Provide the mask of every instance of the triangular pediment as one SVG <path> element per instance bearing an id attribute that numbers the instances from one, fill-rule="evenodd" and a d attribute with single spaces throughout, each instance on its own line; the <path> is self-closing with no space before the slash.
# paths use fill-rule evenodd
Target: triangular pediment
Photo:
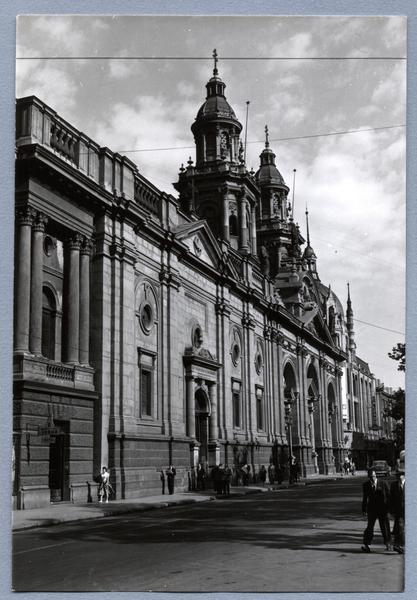
<path id="1" fill-rule="evenodd" d="M 210 266 L 217 269 L 221 255 L 221 252 L 218 244 L 207 224 L 206 221 L 199 221 L 197 222 L 181 225 L 174 230 L 175 238 L 188 248 L 189 253 Z"/>
<path id="2" fill-rule="evenodd" d="M 315 315 L 313 319 L 305 327 L 310 330 L 318 338 L 331 346 L 335 346 L 335 344 L 327 325 L 322 315 L 320 309 Z"/>

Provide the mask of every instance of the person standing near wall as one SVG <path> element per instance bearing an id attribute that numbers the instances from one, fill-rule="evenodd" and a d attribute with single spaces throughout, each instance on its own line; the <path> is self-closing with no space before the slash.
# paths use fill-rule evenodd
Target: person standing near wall
<path id="1" fill-rule="evenodd" d="M 103 466 L 100 476 L 100 483 L 98 492 L 99 498 L 99 502 L 104 502 L 108 503 L 109 499 L 110 485 L 109 478 L 110 480 L 110 475 L 106 466 Z"/>
<path id="2" fill-rule="evenodd" d="M 169 494 L 172 495 L 174 492 L 174 482 L 175 480 L 176 470 L 171 464 L 166 471 L 166 473 L 168 489 Z"/>

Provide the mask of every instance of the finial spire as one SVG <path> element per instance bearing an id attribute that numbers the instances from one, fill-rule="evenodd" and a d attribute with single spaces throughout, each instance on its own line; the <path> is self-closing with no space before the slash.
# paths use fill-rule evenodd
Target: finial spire
<path id="1" fill-rule="evenodd" d="M 350 295 L 350 286 L 349 282 L 347 282 L 348 296 L 348 302 L 352 301 L 351 300 Z"/>
<path id="2" fill-rule="evenodd" d="M 306 205 L 306 212 L 305 210 L 306 218 L 307 236 L 307 245 L 310 246 L 310 241 L 309 226 L 308 213 L 309 215 L 308 209 L 307 202 Z"/>
<path id="3" fill-rule="evenodd" d="M 217 68 L 218 56 L 217 51 L 215 48 L 213 51 L 214 66 L 213 71 L 213 76 L 215 76 L 215 78 L 218 74 L 218 70 Z"/>
<path id="4" fill-rule="evenodd" d="M 269 126 L 265 125 L 265 147 L 268 148 L 269 148 L 269 138 L 268 127 Z"/>

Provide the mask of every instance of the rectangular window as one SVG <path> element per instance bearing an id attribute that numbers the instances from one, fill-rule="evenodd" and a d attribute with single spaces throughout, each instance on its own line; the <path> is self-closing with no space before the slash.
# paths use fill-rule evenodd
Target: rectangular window
<path id="1" fill-rule="evenodd" d="M 256 391 L 256 405 L 257 425 L 257 429 L 259 430 L 263 430 L 264 428 L 263 401 L 263 389 L 257 386 Z"/>
<path id="2" fill-rule="evenodd" d="M 240 392 L 233 392 L 233 425 L 236 429 L 240 427 Z"/>
<path id="3" fill-rule="evenodd" d="M 152 372 L 141 367 L 140 379 L 141 391 L 141 412 L 142 416 L 152 416 Z"/>
<path id="4" fill-rule="evenodd" d="M 145 352 L 138 348 L 138 393 L 139 398 L 138 407 L 139 417 L 147 419 L 156 417 L 155 388 L 155 377 L 156 355 L 152 353 Z"/>
<path id="5" fill-rule="evenodd" d="M 354 415 L 355 421 L 354 426 L 355 424 L 355 429 L 357 429 L 360 427 L 359 416 L 359 406 L 357 402 L 354 402 Z"/>

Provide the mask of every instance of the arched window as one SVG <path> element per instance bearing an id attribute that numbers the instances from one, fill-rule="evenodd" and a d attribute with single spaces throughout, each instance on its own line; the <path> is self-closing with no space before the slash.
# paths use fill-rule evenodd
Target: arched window
<path id="1" fill-rule="evenodd" d="M 232 214 L 229 218 L 229 232 L 231 236 L 238 236 L 238 221 L 236 215 Z"/>
<path id="2" fill-rule="evenodd" d="M 216 160 L 217 156 L 216 145 L 216 135 L 213 133 L 208 133 L 206 139 L 206 160 L 209 161 Z"/>
<path id="3" fill-rule="evenodd" d="M 44 287 L 43 289 L 42 302 L 42 343 L 41 347 L 43 356 L 52 360 L 55 360 L 55 334 L 56 312 L 56 305 L 54 295 L 48 288 Z"/>

